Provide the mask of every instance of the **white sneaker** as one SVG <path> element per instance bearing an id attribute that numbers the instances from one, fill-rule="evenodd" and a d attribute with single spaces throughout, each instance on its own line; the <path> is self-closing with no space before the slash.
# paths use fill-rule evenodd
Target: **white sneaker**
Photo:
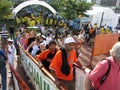
<path id="1" fill-rule="evenodd" d="M 84 57 L 83 56 L 80 52 L 79 55 L 80 57 Z"/>
<path id="2" fill-rule="evenodd" d="M 10 72 L 8 75 L 8 78 L 11 78 L 12 76 Z"/>

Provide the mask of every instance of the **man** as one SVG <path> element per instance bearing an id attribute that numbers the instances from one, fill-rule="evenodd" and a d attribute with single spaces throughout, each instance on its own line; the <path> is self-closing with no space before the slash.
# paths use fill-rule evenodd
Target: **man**
<path id="1" fill-rule="evenodd" d="M 7 73 L 6 75 L 6 62 L 7 58 L 4 51 L 1 49 L 1 41 L 0 44 L 0 72 L 2 79 L 1 78 L 2 82 L 2 90 L 6 90 L 6 84 L 7 80 L 6 77 Z"/>
<path id="2" fill-rule="evenodd" d="M 52 39 L 49 43 L 49 48 L 44 51 L 38 55 L 36 57 L 37 60 L 40 61 L 41 61 L 45 68 L 49 71 L 49 66 L 53 58 L 57 51 L 56 44 L 57 43 L 53 40 Z"/>
<path id="3" fill-rule="evenodd" d="M 101 79 L 102 81 L 103 77 L 109 68 L 109 64 L 107 60 L 103 60 L 99 62 L 93 70 L 94 71 L 91 71 L 89 75 L 87 77 L 85 81 L 85 85 L 83 86 L 85 86 L 85 90 L 120 90 L 120 42 L 117 42 L 112 48 L 110 51 L 110 55 L 112 55 L 106 59 L 110 60 L 111 64 L 111 67 L 109 72 L 104 82 L 104 83 L 101 84 Z M 93 89 L 90 88 L 95 88 Z"/>
<path id="4" fill-rule="evenodd" d="M 9 27 L 10 37 L 12 39 L 14 39 L 14 27 L 12 25 Z"/>
<path id="5" fill-rule="evenodd" d="M 12 41 L 9 37 L 8 41 L 8 45 L 6 46 L 6 50 L 5 48 L 8 58 L 8 62 L 13 66 L 14 66 L 14 62 L 15 54 L 15 49 L 16 51 L 14 44 L 13 43 L 13 39 Z"/>
<path id="6" fill-rule="evenodd" d="M 76 52 L 74 48 L 74 44 L 75 40 L 71 37 L 67 37 L 66 39 L 65 37 L 64 44 L 65 47 L 64 48 L 58 51 L 54 57 L 54 58 L 51 63 L 50 66 L 50 70 L 55 79 L 55 82 L 58 88 L 60 88 L 60 87 L 61 83 L 63 86 L 64 84 L 67 89 L 68 90 L 75 90 L 74 80 L 73 73 L 73 63 L 77 63 L 80 64 L 77 59 L 76 54 Z"/>

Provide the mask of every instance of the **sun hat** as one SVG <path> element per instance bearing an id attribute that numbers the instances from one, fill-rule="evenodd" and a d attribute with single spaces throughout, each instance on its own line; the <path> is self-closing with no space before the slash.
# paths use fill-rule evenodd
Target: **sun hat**
<path id="1" fill-rule="evenodd" d="M 13 42 L 13 40 L 9 38 L 8 41 L 9 42 Z"/>
<path id="2" fill-rule="evenodd" d="M 64 44 L 74 43 L 76 41 L 71 37 L 67 37 L 66 39 L 65 37 Z"/>

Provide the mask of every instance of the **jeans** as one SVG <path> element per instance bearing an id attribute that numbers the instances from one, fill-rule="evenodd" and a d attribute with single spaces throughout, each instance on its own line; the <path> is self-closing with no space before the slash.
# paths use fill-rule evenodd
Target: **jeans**
<path id="1" fill-rule="evenodd" d="M 5 66 L 2 68 L 0 68 L 0 72 L 2 81 L 2 90 L 6 90 L 6 84 L 7 78 L 6 80 L 7 75 L 6 71 L 6 67 Z"/>

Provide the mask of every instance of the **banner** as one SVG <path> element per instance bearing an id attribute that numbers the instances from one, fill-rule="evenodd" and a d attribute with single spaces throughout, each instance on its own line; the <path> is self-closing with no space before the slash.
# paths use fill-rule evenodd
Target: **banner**
<path id="1" fill-rule="evenodd" d="M 109 51 L 116 42 L 118 42 L 118 34 L 103 34 L 101 35 L 96 35 L 96 36 L 93 49 L 92 55 L 95 56 L 101 55 L 104 54 L 109 53 Z"/>

